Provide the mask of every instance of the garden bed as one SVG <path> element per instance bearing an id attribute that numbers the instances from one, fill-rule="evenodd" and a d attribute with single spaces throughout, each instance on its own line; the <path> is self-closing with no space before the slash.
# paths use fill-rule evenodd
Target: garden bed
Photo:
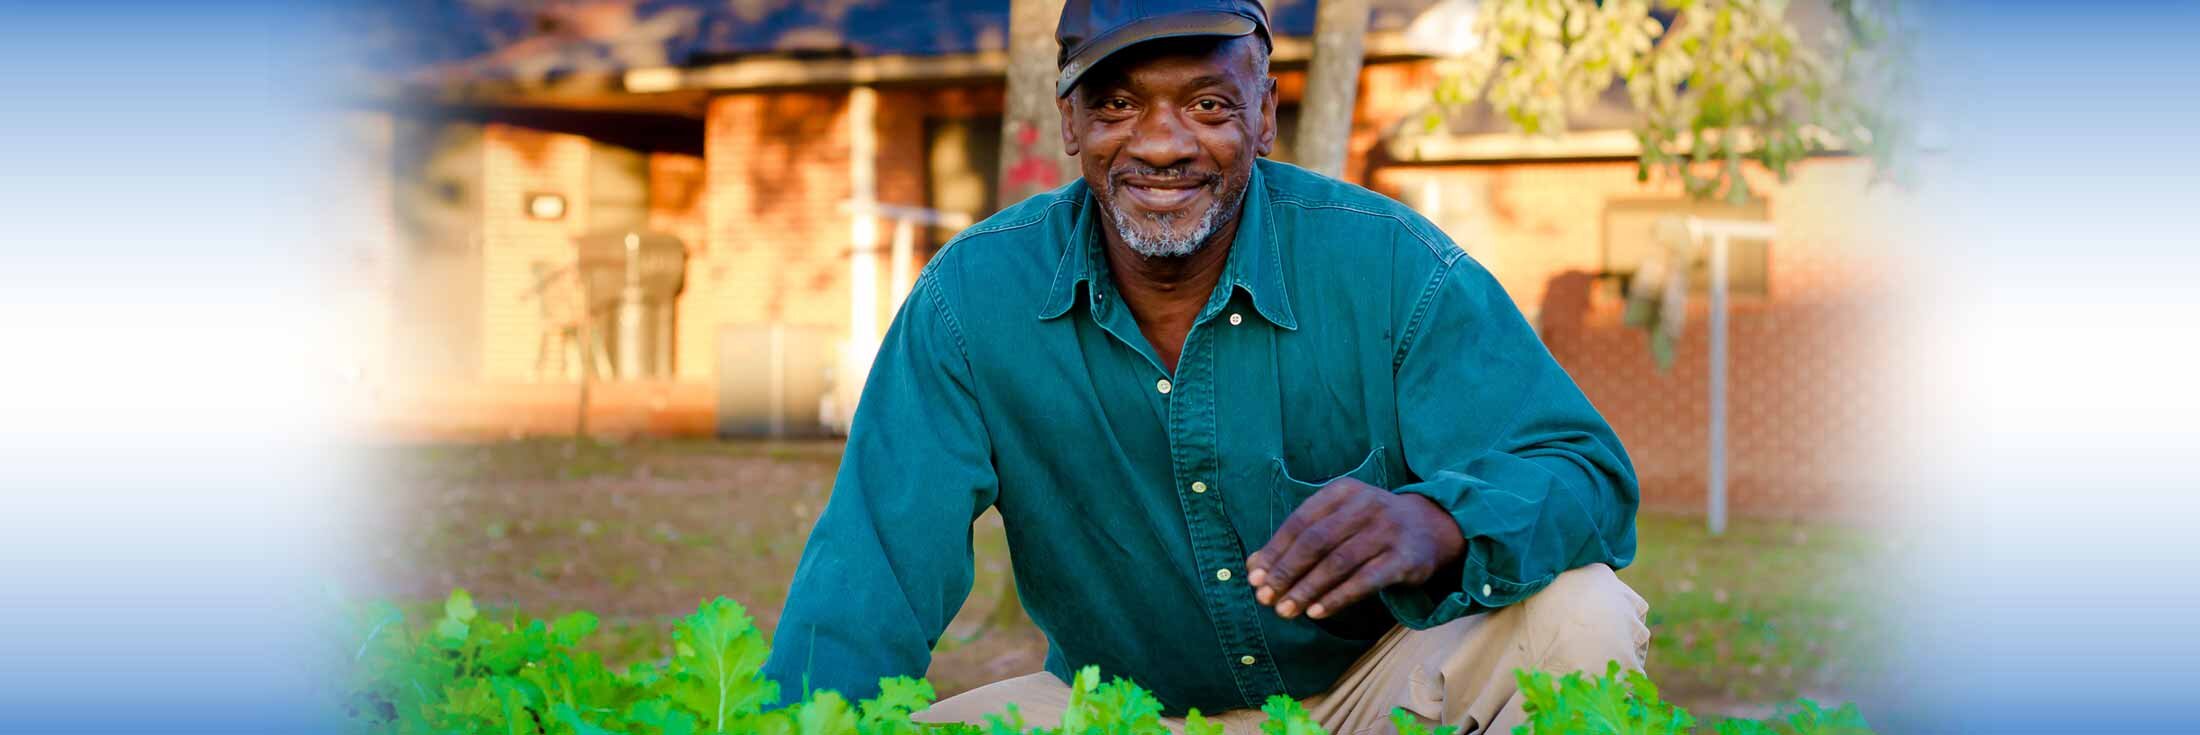
<path id="1" fill-rule="evenodd" d="M 669 656 L 673 623 L 719 595 L 743 601 L 763 634 L 772 630 L 807 533 L 827 498 L 839 457 L 839 444 L 688 441 L 573 444 L 562 439 L 497 443 L 417 445 L 384 450 L 390 485 L 395 491 L 370 560 L 377 577 L 365 592 L 391 601 L 416 620 L 437 615 L 449 590 L 463 587 L 490 614 L 544 617 L 585 609 L 600 617 L 599 629 L 580 645 L 618 667 Z M 1649 669 L 1667 699 L 1702 714 L 1760 717 L 1797 695 L 1837 701 L 1874 674 L 1884 623 L 1867 605 L 1889 549 L 1873 533 L 1837 524 L 1740 518 L 1722 539 L 1705 536 L 1697 518 L 1648 514 L 1640 520 L 1641 556 L 1620 576 L 1650 601 L 1654 637 Z M 1008 578 L 1005 539 L 996 516 L 988 513 L 977 528 L 977 583 L 936 656 L 929 680 L 941 697 L 1041 668 L 1044 638 L 1014 607 L 1000 605 Z"/>

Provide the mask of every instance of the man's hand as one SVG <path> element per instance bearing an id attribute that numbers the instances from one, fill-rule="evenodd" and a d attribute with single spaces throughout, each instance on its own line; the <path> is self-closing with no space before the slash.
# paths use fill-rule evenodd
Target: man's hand
<path id="1" fill-rule="evenodd" d="M 1396 584 L 1419 584 L 1464 553 L 1465 541 L 1457 522 L 1433 502 L 1419 495 L 1393 493 L 1351 478 L 1341 478 L 1326 485 L 1290 515 L 1268 544 L 1248 558 L 1248 580 L 1262 605 L 1271 605 L 1282 618 L 1293 618 L 1302 610 L 1315 619 L 1324 618 L 1381 589 Z"/>

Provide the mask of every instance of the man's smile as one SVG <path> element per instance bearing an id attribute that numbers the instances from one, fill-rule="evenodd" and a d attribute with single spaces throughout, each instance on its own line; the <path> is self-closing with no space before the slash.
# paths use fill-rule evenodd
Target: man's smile
<path id="1" fill-rule="evenodd" d="M 1137 208 L 1151 212 L 1167 212 L 1186 208 L 1207 190 L 1208 179 L 1195 177 L 1161 179 L 1141 177 L 1126 177 L 1118 191 L 1126 195 Z"/>

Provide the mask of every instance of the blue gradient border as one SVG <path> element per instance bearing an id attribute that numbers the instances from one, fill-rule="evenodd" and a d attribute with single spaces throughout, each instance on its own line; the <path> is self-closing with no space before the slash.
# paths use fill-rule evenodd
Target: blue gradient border
<path id="1" fill-rule="evenodd" d="M 0 710 L 0 731 L 34 733 L 297 733 L 327 730 L 330 650 L 317 588 L 366 550 L 375 474 L 328 425 L 340 380 L 315 356 L 346 328 L 324 312 L 329 259 L 316 226 L 350 201 L 314 199 L 328 173 L 310 152 L 342 83 L 326 71 L 346 39 L 325 8 L 274 3 L 0 3 L 0 78 L 8 101 L 0 136 L 0 406 Z M 1891 518 L 1917 540 L 1912 576 L 1889 580 L 1884 604 L 1897 609 L 1903 636 L 1889 643 L 1902 673 L 1870 691 L 1864 712 L 1887 733 L 2199 732 L 2185 702 L 2200 686 L 2200 488 L 2195 386 L 2200 152 L 2193 73 L 2200 9 L 2189 3 L 1964 3 L 1920 6 L 1928 31 L 1919 74 L 1926 119 L 1942 140 L 1916 193 L 1932 216 L 1916 224 L 1913 387 L 1905 395 L 1907 456 L 1888 459 L 1913 492 Z"/>

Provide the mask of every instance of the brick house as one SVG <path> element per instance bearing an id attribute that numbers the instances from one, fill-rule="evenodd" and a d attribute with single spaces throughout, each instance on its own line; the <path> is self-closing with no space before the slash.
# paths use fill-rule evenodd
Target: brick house
<path id="1" fill-rule="evenodd" d="M 992 212 L 1004 87 L 1006 7 L 954 14 L 961 27 L 920 40 L 869 16 L 781 3 L 759 18 L 719 18 L 677 3 L 582 3 L 560 37 L 516 51 L 504 46 L 413 74 L 389 103 L 357 112 L 357 129 L 392 161 L 369 176 L 395 202 L 383 283 L 389 287 L 387 388 L 378 430 L 405 436 L 508 436 L 572 431 L 582 362 L 599 366 L 588 388 L 590 431 L 671 435 L 828 435 L 851 407 L 859 370 L 912 274 L 958 225 Z M 1672 184 L 1639 183 L 1623 116 L 1606 109 L 1564 139 L 1522 138 L 1492 119 L 1459 120 L 1432 134 L 1419 123 L 1437 76 L 1430 60 L 1409 50 L 1402 31 L 1430 2 L 1376 2 L 1345 177 L 1421 209 L 1496 274 L 1629 446 L 1652 506 L 1697 507 L 1703 498 L 1706 363 L 1700 301 L 1671 371 L 1657 370 L 1641 332 L 1622 327 L 1615 279 L 1642 252 L 1647 216 L 1691 209 Z M 1780 232 L 1775 244 L 1738 251 L 1731 333 L 1730 487 L 1738 512 L 1844 512 L 1873 507 L 1857 493 L 1878 390 L 1889 234 L 1900 197 L 1866 186 L 1868 163 L 1834 156 L 1804 163 L 1786 185 L 1758 176 L 1759 205 L 1721 215 L 1768 219 Z M 622 232 L 677 244 L 679 280 L 635 322 L 618 321 Z M 1312 2 L 1275 5 L 1285 144 L 1294 126 L 1312 20 Z M 670 14 L 698 32 L 665 45 L 691 49 L 630 61 L 609 50 Z M 552 298 L 594 305 L 590 337 L 573 333 L 574 309 L 556 309 Z M 939 13 L 940 3 L 871 2 L 870 12 Z M 558 69 L 523 81 L 478 73 L 483 69 Z M 646 348 L 606 337 L 646 322 Z"/>

